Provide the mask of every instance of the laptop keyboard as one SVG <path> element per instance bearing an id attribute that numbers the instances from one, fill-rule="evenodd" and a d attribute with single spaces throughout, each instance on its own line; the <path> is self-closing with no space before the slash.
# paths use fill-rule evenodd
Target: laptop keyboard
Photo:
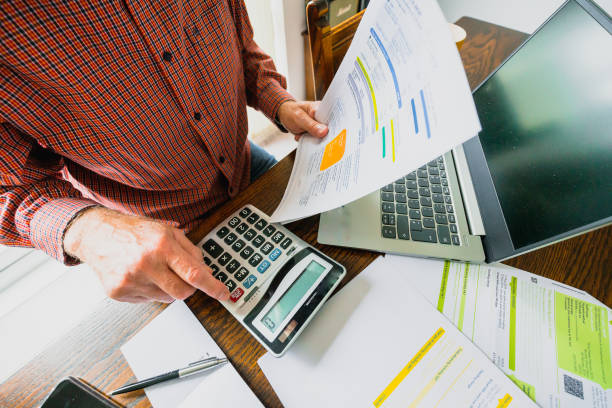
<path id="1" fill-rule="evenodd" d="M 416 171 L 409 174 L 384 187 L 380 190 L 381 198 L 381 230 L 383 238 L 409 240 L 450 245 L 460 245 L 459 235 L 443 157 L 438 158 L 421 167 Z"/>

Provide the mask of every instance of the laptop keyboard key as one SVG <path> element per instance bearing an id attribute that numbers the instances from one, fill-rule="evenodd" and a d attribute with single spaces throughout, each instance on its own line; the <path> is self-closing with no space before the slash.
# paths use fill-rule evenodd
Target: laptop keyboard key
<path id="1" fill-rule="evenodd" d="M 383 192 L 393 192 L 393 184 L 389 184 L 385 186 L 382 189 Z"/>
<path id="2" fill-rule="evenodd" d="M 417 172 L 418 177 L 421 178 L 427 178 L 428 176 L 427 170 L 425 169 L 419 169 Z"/>
<path id="3" fill-rule="evenodd" d="M 392 239 L 396 238 L 396 232 L 395 227 L 389 226 L 383 226 L 382 229 L 382 236 L 385 238 L 392 238 Z"/>
<path id="4" fill-rule="evenodd" d="M 448 226 L 444 225 L 438 225 L 437 229 L 438 237 L 439 242 L 443 244 L 450 245 L 451 241 L 450 234 Z"/>
<path id="5" fill-rule="evenodd" d="M 395 225 L 395 215 L 393 214 L 383 214 L 382 217 L 382 224 L 385 225 Z"/>
<path id="6" fill-rule="evenodd" d="M 417 190 L 415 189 L 409 189 L 408 188 L 407 193 L 408 198 L 413 199 L 417 199 L 419 198 L 419 194 Z"/>
<path id="7" fill-rule="evenodd" d="M 456 224 L 450 224 L 449 227 L 451 232 L 456 234 L 457 232 L 457 228 Z"/>
<path id="8" fill-rule="evenodd" d="M 444 200 L 446 204 L 452 204 L 452 200 L 450 196 L 446 195 L 448 196 L 444 196 Z"/>
<path id="9" fill-rule="evenodd" d="M 442 195 L 440 194 L 432 194 L 432 199 L 434 203 L 443 203 L 444 201 L 444 199 Z"/>
<path id="10" fill-rule="evenodd" d="M 419 201 L 415 199 L 412 199 L 408 201 L 408 207 L 411 209 L 418 209 L 420 208 Z"/>
<path id="11" fill-rule="evenodd" d="M 435 228 L 435 223 L 433 218 L 426 217 L 424 218 L 423 219 L 423 226 L 427 228 Z"/>
<path id="12" fill-rule="evenodd" d="M 405 204 L 397 204 L 396 207 L 396 213 L 398 214 L 402 214 L 407 215 L 408 213 L 407 205 Z"/>
<path id="13" fill-rule="evenodd" d="M 395 192 L 398 193 L 405 193 L 406 191 L 406 186 L 403 184 L 395 184 Z"/>
<path id="14" fill-rule="evenodd" d="M 410 230 L 413 231 L 420 231 L 423 229 L 422 226 L 421 221 L 414 220 L 410 220 Z"/>
<path id="15" fill-rule="evenodd" d="M 393 202 L 394 198 L 394 197 L 393 193 L 381 191 L 381 199 L 382 201 Z"/>
<path id="16" fill-rule="evenodd" d="M 427 188 L 419 188 L 419 194 L 420 196 L 429 197 L 431 196 L 430 190 Z"/>
<path id="17" fill-rule="evenodd" d="M 460 245 L 460 241 L 458 235 L 452 235 L 451 238 L 453 245 L 457 245 L 458 246 Z"/>
<path id="18" fill-rule="evenodd" d="M 433 167 L 438 167 L 437 159 L 435 159 L 431 161 L 428 164 L 428 166 Z"/>
<path id="19" fill-rule="evenodd" d="M 416 180 L 416 172 L 412 172 L 405 176 L 406 181 L 407 180 Z"/>
<path id="20" fill-rule="evenodd" d="M 431 207 L 432 206 L 432 202 L 431 198 L 427 197 L 421 197 L 420 200 L 420 204 L 423 206 Z"/>
<path id="21" fill-rule="evenodd" d="M 429 179 L 430 183 L 433 184 L 440 184 L 440 180 L 439 176 L 430 176 Z"/>
<path id="22" fill-rule="evenodd" d="M 386 213 L 394 213 L 395 211 L 395 207 L 393 203 L 383 202 L 382 203 L 382 211 Z"/>
<path id="23" fill-rule="evenodd" d="M 410 211 L 409 209 L 409 217 L 412 219 L 420 220 L 421 219 L 421 215 L 420 211 L 415 209 L 411 209 Z"/>
<path id="24" fill-rule="evenodd" d="M 423 216 L 428 217 L 433 217 L 434 213 L 433 214 L 433 209 L 430 207 L 422 207 L 421 210 Z"/>
<path id="25" fill-rule="evenodd" d="M 443 187 L 442 189 L 444 194 L 446 195 L 450 195 L 450 191 L 448 187 Z"/>
<path id="26" fill-rule="evenodd" d="M 444 204 L 434 204 L 434 210 L 436 213 L 440 213 L 444 214 L 446 212 L 445 209 Z"/>
<path id="27" fill-rule="evenodd" d="M 449 214 L 448 216 L 448 220 L 452 223 L 455 223 L 456 221 L 455 216 L 453 214 Z"/>
<path id="28" fill-rule="evenodd" d="M 440 214 L 435 214 L 435 220 L 437 224 L 448 224 L 447 218 L 446 215 Z"/>
<path id="29" fill-rule="evenodd" d="M 416 189 L 417 187 L 417 182 L 414 180 L 407 180 L 405 186 L 409 189 Z"/>
<path id="30" fill-rule="evenodd" d="M 407 216 L 403 215 L 398 215 L 397 218 L 397 234 L 399 239 L 408 240 L 410 239 L 409 230 L 409 221 Z"/>
<path id="31" fill-rule="evenodd" d="M 452 213 L 454 212 L 453 207 L 452 205 L 447 204 L 446 206 L 446 210 L 448 213 Z"/>
<path id="32" fill-rule="evenodd" d="M 421 187 L 429 187 L 429 183 L 427 179 L 419 179 L 418 182 L 418 186 Z"/>
<path id="33" fill-rule="evenodd" d="M 437 241 L 436 234 L 435 230 L 431 229 L 425 229 L 421 231 L 411 231 L 411 234 L 412 240 L 421 242 L 425 242 L 436 243 Z"/>
<path id="34" fill-rule="evenodd" d="M 431 168 L 430 166 L 429 170 L 429 174 L 432 175 L 439 175 L 439 171 L 437 167 L 435 168 Z"/>
<path id="35" fill-rule="evenodd" d="M 431 188 L 431 192 L 434 193 L 442 193 L 442 187 L 439 185 L 432 185 Z"/>
<path id="36" fill-rule="evenodd" d="M 396 193 L 395 196 L 395 201 L 398 203 L 406 203 L 406 195 L 401 193 Z"/>

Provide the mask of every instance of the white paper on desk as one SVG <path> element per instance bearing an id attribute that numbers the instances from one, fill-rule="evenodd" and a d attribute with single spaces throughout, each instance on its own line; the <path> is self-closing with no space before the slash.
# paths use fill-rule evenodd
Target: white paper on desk
<path id="1" fill-rule="evenodd" d="M 318 121 L 328 124 L 329 133 L 322 141 L 311 137 L 301 137 L 290 179 L 281 203 L 272 215 L 273 222 L 285 222 L 330 210 L 355 200 L 405 175 L 477 134 L 480 126 L 472 97 L 462 64 L 448 26 L 436 2 L 429 0 L 373 0 L 369 4 L 350 46 L 316 114 Z"/>
<path id="2" fill-rule="evenodd" d="M 460 262 L 424 259 L 386 255 L 390 267 L 403 273 L 403 277 L 429 300 L 432 305 L 442 312 L 502 370 L 543 407 L 612 407 L 612 360 L 610 356 L 612 333 L 612 311 L 585 292 L 535 274 L 501 264 L 469 264 Z"/>
<path id="3" fill-rule="evenodd" d="M 226 357 L 183 301 L 175 301 L 125 344 L 120 348 L 135 375 L 139 380 L 184 367 L 195 361 L 212 356 Z M 191 401 L 184 407 L 192 407 L 195 400 L 208 406 L 209 401 L 214 401 L 213 407 L 235 407 L 230 403 L 236 398 L 248 402 L 248 406 L 262 406 L 259 401 L 240 377 L 231 364 L 228 363 L 215 369 L 184 378 L 158 384 L 145 389 L 146 394 L 154 408 L 178 408 L 187 398 Z M 191 398 L 192 393 L 198 394 Z"/>
<path id="4" fill-rule="evenodd" d="M 389 268 L 383 257 L 376 260 L 349 283 L 328 302 L 283 357 L 275 358 L 268 353 L 259 360 L 259 364 L 277 394 L 285 406 L 293 408 L 306 407 L 425 407 L 535 407 L 534 403 L 481 353 L 475 346 L 403 279 L 400 271 Z"/>

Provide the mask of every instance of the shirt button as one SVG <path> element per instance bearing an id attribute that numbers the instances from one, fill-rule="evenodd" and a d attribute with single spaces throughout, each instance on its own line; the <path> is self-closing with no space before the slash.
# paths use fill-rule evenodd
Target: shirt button
<path id="1" fill-rule="evenodd" d="M 162 59 L 167 62 L 170 62 L 172 59 L 172 53 L 167 51 L 164 51 L 162 55 Z"/>
<path id="2" fill-rule="evenodd" d="M 235 191 L 234 187 L 230 187 L 229 190 L 229 194 L 232 195 L 236 192 Z"/>
<path id="3" fill-rule="evenodd" d="M 225 160 L 224 156 L 221 156 L 217 159 L 220 161 L 218 162 L 222 164 L 226 161 Z"/>
<path id="4" fill-rule="evenodd" d="M 196 121 L 200 121 L 201 119 L 201 113 L 199 112 L 194 112 L 193 116 Z"/>

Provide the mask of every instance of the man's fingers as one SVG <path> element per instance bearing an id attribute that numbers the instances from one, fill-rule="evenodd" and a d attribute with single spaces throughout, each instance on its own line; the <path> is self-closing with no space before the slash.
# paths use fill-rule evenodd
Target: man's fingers
<path id="1" fill-rule="evenodd" d="M 165 292 L 165 291 L 154 285 L 149 285 L 142 293 L 143 297 L 145 297 L 150 300 L 157 301 L 163 303 L 170 303 L 175 300 L 175 297 Z"/>
<path id="2" fill-rule="evenodd" d="M 174 229 L 174 235 L 177 241 L 180 245 L 196 259 L 203 259 L 202 250 L 195 245 L 187 238 L 183 232 L 177 229 Z"/>
<path id="3" fill-rule="evenodd" d="M 218 280 L 213 277 L 210 270 L 200 259 L 196 259 L 189 253 L 183 249 L 181 245 L 177 243 L 169 248 L 167 259 L 168 266 L 184 281 L 188 284 L 203 291 L 210 296 L 220 300 L 225 300 L 229 299 L 229 292 L 226 286 Z"/>
<path id="4" fill-rule="evenodd" d="M 308 115 L 314 119 L 315 117 L 316 112 L 321 102 L 317 101 L 304 101 L 299 103 L 300 107 L 304 110 L 305 110 Z"/>
<path id="5" fill-rule="evenodd" d="M 324 137 L 327 133 L 327 127 L 313 119 L 307 112 L 302 109 L 300 109 L 296 115 L 297 125 L 311 135 L 320 138 Z"/>
<path id="6" fill-rule="evenodd" d="M 155 284 L 156 284 L 160 291 L 163 291 L 166 296 L 170 298 L 170 300 L 177 299 L 184 300 L 193 294 L 196 289 L 187 283 L 168 268 L 154 274 L 151 278 Z"/>

